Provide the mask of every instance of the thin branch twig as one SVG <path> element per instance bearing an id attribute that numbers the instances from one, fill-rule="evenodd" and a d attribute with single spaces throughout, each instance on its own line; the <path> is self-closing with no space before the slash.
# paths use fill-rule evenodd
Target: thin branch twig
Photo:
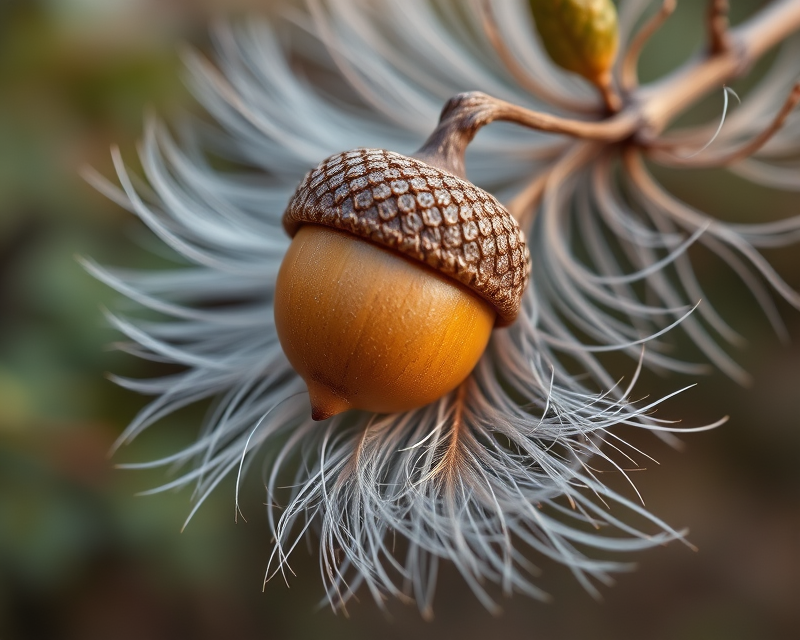
<path id="1" fill-rule="evenodd" d="M 612 74 L 609 71 L 594 82 L 602 97 L 606 110 L 610 114 L 616 114 L 622 109 L 623 105 L 622 99 L 614 85 Z"/>
<path id="2" fill-rule="evenodd" d="M 634 110 L 625 111 L 601 121 L 583 121 L 564 118 L 534 111 L 501 100 L 480 92 L 466 92 L 455 96 L 448 101 L 441 114 L 439 125 L 423 145 L 413 156 L 461 177 L 465 177 L 464 156 L 467 146 L 480 128 L 496 121 L 511 122 L 527 128 L 555 134 L 563 134 L 586 140 L 610 143 L 622 140 L 632 135 L 640 124 L 640 115 Z"/>
<path id="3" fill-rule="evenodd" d="M 638 77 L 637 66 L 640 54 L 646 44 L 655 33 L 659 30 L 676 8 L 676 0 L 663 0 L 662 5 L 657 13 L 650 18 L 635 35 L 627 49 L 621 62 L 620 71 L 620 85 L 623 92 L 627 93 L 635 89 L 638 85 Z"/>
<path id="4" fill-rule="evenodd" d="M 535 211 L 543 196 L 545 187 L 549 177 L 549 172 L 545 171 L 538 174 L 527 184 L 525 188 L 510 201 L 506 206 L 509 212 L 518 222 L 523 228 L 529 221 L 529 219 Z"/>
<path id="5" fill-rule="evenodd" d="M 742 146 L 729 152 L 706 158 L 702 157 L 682 158 L 673 152 L 662 149 L 654 149 L 647 154 L 648 158 L 667 166 L 691 168 L 709 168 L 726 166 L 742 160 L 752 155 L 765 145 L 783 125 L 788 117 L 800 101 L 800 81 L 793 86 L 783 105 L 771 123 L 762 132 Z"/>
<path id="6" fill-rule="evenodd" d="M 729 8 L 729 0 L 710 0 L 707 15 L 707 23 L 709 42 L 709 50 L 712 55 L 717 55 L 727 51 L 731 48 L 732 44 L 729 32 L 729 22 L 728 18 Z"/>
<path id="7" fill-rule="evenodd" d="M 768 50 L 782 41 L 800 28 L 800 2 L 796 0 L 775 0 L 746 22 L 728 32 L 733 46 L 718 55 L 696 57 L 664 79 L 649 85 L 640 87 L 632 97 L 632 108 L 638 108 L 647 127 L 638 133 L 646 143 L 651 141 L 676 117 L 703 96 L 740 76 Z"/>
<path id="8" fill-rule="evenodd" d="M 462 93 L 449 100 L 442 111 L 438 126 L 415 155 L 415 157 L 466 179 L 464 161 L 466 147 L 480 128 L 495 121 L 506 121 L 543 132 L 567 135 L 589 142 L 617 143 L 631 138 L 639 147 L 652 148 L 658 146 L 658 134 L 679 114 L 709 92 L 744 73 L 761 55 L 800 28 L 800 0 L 775 0 L 772 4 L 735 29 L 725 32 L 732 44 L 715 55 L 697 57 L 661 81 L 631 91 L 626 108 L 600 121 L 581 121 L 533 111 L 478 92 Z M 781 125 L 795 104 L 796 96 L 794 90 L 774 123 L 746 146 L 728 157 L 714 159 L 707 162 L 734 162 L 744 154 L 759 149 Z M 657 20 L 644 27 L 634 46 L 634 55 L 629 56 L 628 67 L 635 67 L 636 47 L 640 48 L 658 24 Z M 524 194 L 530 208 L 541 193 L 535 178 Z M 518 198 L 513 206 L 520 216 L 525 214 L 525 201 Z M 491 33 L 493 24 L 488 3 L 483 3 Z M 667 0 L 662 7 L 662 13 L 670 11 L 671 3 Z M 723 5 L 715 4 L 717 17 Z"/>

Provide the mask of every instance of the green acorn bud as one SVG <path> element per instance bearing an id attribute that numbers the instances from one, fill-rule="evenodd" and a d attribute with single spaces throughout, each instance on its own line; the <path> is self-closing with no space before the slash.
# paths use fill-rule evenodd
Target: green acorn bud
<path id="1" fill-rule="evenodd" d="M 607 87 L 610 82 L 609 74 L 615 58 L 618 46 L 618 24 L 616 10 L 612 0 L 529 0 L 536 26 L 546 50 L 554 62 L 565 69 L 579 74 L 600 87 Z"/>

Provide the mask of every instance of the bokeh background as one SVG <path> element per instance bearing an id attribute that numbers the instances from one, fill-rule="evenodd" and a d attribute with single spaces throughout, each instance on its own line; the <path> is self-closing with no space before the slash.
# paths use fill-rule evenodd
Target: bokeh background
<path id="1" fill-rule="evenodd" d="M 109 446 L 146 400 L 116 387 L 103 377 L 106 370 L 142 378 L 160 373 L 156 365 L 139 362 L 106 348 L 116 338 L 103 322 L 100 305 L 115 307 L 122 301 L 84 273 L 74 258 L 82 254 L 110 264 L 145 268 L 154 264 L 141 224 L 83 183 L 78 172 L 86 164 L 111 177 L 110 145 L 116 144 L 133 161 L 147 108 L 173 120 L 198 110 L 182 82 L 181 45 L 208 50 L 208 23 L 221 13 L 268 12 L 274 8 L 265 0 L 0 0 L 0 639 L 351 638 L 491 638 L 738 639 L 796 638 L 800 623 L 800 313 L 779 302 L 794 341 L 781 345 L 752 301 L 724 267 L 698 253 L 697 267 L 714 303 L 751 342 L 737 356 L 755 378 L 746 390 L 717 374 L 670 402 L 664 413 L 696 426 L 730 414 L 730 422 L 718 430 L 684 437 L 685 449 L 677 451 L 644 434 L 624 434 L 658 460 L 633 475 L 649 509 L 677 527 L 689 527 L 697 553 L 677 543 L 637 555 L 638 570 L 621 575 L 599 603 L 588 596 L 565 570 L 536 558 L 545 571 L 540 583 L 555 597 L 550 605 L 515 597 L 503 602 L 504 615 L 493 618 L 481 608 L 457 575 L 445 566 L 438 586 L 435 621 L 424 623 L 413 606 L 392 603 L 384 614 L 366 597 L 351 607 L 349 619 L 320 606 L 322 591 L 314 544 L 295 553 L 290 589 L 278 579 L 261 588 L 270 546 L 257 477 L 242 502 L 249 522 L 234 523 L 233 480 L 220 487 L 185 531 L 180 530 L 191 504 L 187 491 L 136 498 L 135 494 L 164 482 L 164 473 L 115 470 L 114 463 L 153 459 L 191 442 L 203 413 L 198 409 L 176 415 L 109 460 Z M 728 220 L 758 220 L 800 214 L 800 193 L 778 193 L 751 187 L 719 171 L 692 174 L 661 172 L 662 180 L 684 199 Z M 644 54 L 643 77 L 653 78 L 685 59 L 701 40 L 701 2 L 685 2 Z M 767 254 L 792 286 L 800 290 L 800 252 L 793 249 Z M 656 396 L 692 382 L 677 376 L 664 379 L 647 376 L 640 387 Z M 713 96 L 687 118 L 698 121 L 719 116 L 721 96 Z M 734 0 L 734 22 L 762 3 L 755 0 Z M 750 80 L 733 85 L 745 95 Z"/>

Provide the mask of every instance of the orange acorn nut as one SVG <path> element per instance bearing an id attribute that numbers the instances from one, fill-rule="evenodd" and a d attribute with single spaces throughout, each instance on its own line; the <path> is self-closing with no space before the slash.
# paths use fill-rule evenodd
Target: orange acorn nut
<path id="1" fill-rule="evenodd" d="M 485 349 L 493 326 L 508 326 L 517 315 L 529 272 L 529 254 L 517 223 L 493 196 L 447 171 L 417 159 L 379 149 L 360 149 L 332 156 L 307 175 L 290 202 L 282 223 L 293 239 L 279 271 L 274 303 L 277 334 L 288 360 L 308 385 L 314 420 L 322 420 L 351 408 L 380 412 L 398 412 L 422 406 L 448 393 L 467 377 Z"/>

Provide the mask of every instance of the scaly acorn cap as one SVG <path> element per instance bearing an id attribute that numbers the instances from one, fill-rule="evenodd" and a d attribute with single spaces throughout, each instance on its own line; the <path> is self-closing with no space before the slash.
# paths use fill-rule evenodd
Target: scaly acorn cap
<path id="1" fill-rule="evenodd" d="M 530 256 L 522 232 L 514 218 L 492 195 L 461 178 L 417 159 L 380 149 L 358 149 L 331 156 L 306 175 L 290 202 L 283 217 L 283 225 L 292 238 L 303 224 L 323 225 L 345 231 L 429 265 L 466 286 L 491 304 L 497 312 L 497 326 L 507 326 L 516 319 L 530 271 Z"/>

